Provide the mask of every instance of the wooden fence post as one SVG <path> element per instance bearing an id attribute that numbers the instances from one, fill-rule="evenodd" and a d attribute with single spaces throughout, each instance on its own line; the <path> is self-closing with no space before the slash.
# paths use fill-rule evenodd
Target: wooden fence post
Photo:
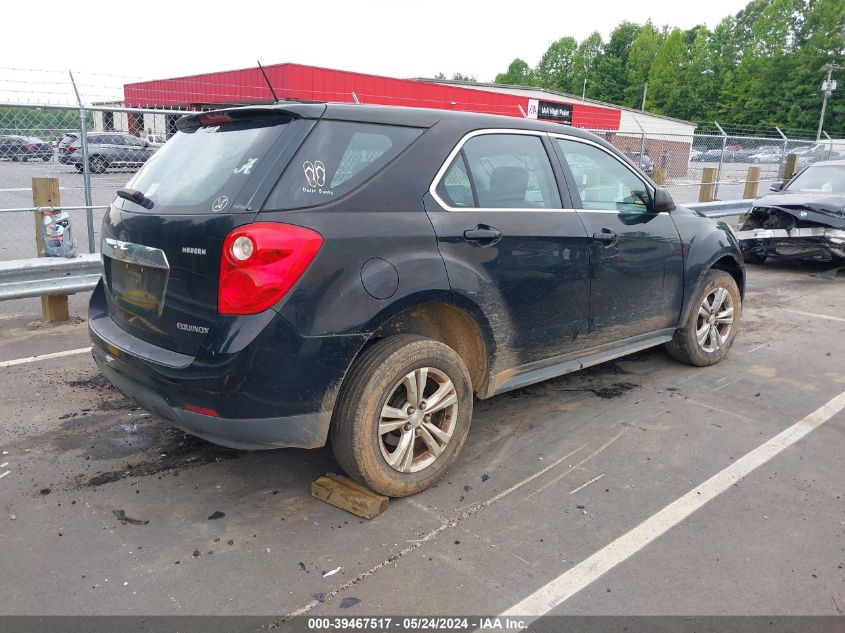
<path id="1" fill-rule="evenodd" d="M 717 169 L 713 167 L 707 167 L 702 169 L 702 177 L 701 186 L 699 194 L 699 202 L 709 202 L 715 200 L 716 180 Z"/>
<path id="2" fill-rule="evenodd" d="M 783 183 L 785 184 L 797 173 L 798 169 L 798 155 L 791 153 L 787 155 L 783 177 Z"/>
<path id="3" fill-rule="evenodd" d="M 33 206 L 38 207 L 60 207 L 60 201 L 59 180 L 55 178 L 32 178 L 32 188 Z M 70 317 L 69 312 L 68 295 L 48 295 L 41 297 L 42 311 L 42 319 L 48 322 L 61 322 L 68 321 Z M 44 214 L 40 211 L 36 211 L 34 215 L 37 251 L 39 257 L 47 256 L 45 245 L 43 239 L 43 222 Z"/>
<path id="4" fill-rule="evenodd" d="M 664 185 L 666 181 L 667 175 L 667 168 L 657 168 L 653 170 L 652 177 L 653 181 L 658 185 Z"/>
<path id="5" fill-rule="evenodd" d="M 743 199 L 756 199 L 759 185 L 761 170 L 759 166 L 749 166 L 747 170 L 746 182 L 745 183 L 743 195 Z"/>

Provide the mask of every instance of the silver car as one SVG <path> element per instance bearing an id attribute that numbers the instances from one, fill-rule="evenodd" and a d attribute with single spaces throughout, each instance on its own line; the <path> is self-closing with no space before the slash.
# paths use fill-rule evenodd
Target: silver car
<path id="1" fill-rule="evenodd" d="M 91 173 L 99 174 L 110 168 L 137 168 L 144 164 L 158 148 L 153 146 L 147 141 L 126 133 L 114 132 L 95 132 L 87 134 L 88 146 L 88 160 Z M 59 163 L 73 165 L 81 172 L 83 168 L 83 159 L 80 134 L 75 132 L 70 132 L 65 134 L 59 143 L 57 154 Z"/>

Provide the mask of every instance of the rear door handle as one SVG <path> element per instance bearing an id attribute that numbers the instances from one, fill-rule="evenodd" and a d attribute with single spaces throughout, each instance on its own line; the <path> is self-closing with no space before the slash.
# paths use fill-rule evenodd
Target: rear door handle
<path id="1" fill-rule="evenodd" d="M 618 235 L 614 232 L 605 229 L 601 231 L 603 232 L 595 233 L 592 236 L 595 241 L 606 242 L 608 243 L 616 241 Z"/>
<path id="2" fill-rule="evenodd" d="M 463 235 L 465 240 L 478 243 L 480 245 L 492 245 L 498 242 L 502 238 L 502 233 L 495 228 L 485 225 L 478 225 L 473 229 L 464 231 Z"/>

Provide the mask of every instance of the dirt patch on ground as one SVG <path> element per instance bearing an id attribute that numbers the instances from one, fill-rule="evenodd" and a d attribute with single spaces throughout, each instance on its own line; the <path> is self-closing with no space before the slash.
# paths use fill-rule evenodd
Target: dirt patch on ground
<path id="1" fill-rule="evenodd" d="M 68 321 L 60 322 L 51 322 L 40 319 L 27 323 L 26 328 L 30 330 L 36 330 L 49 329 L 63 331 L 63 328 L 72 331 L 73 327 L 85 322 L 85 319 L 79 316 L 71 315 Z"/>
<path id="2" fill-rule="evenodd" d="M 618 397 L 631 390 L 639 386 L 638 384 L 625 381 L 621 381 L 619 382 L 615 382 L 607 386 L 587 389 L 589 391 L 598 397 L 604 399 L 610 399 Z"/>
<path id="3" fill-rule="evenodd" d="M 168 429 L 171 441 L 160 447 L 161 452 L 158 458 L 128 465 L 116 470 L 102 472 L 90 477 L 83 475 L 78 478 L 77 487 L 82 488 L 100 486 L 127 478 L 150 476 L 176 470 L 184 469 L 235 458 L 244 455 L 243 451 L 217 446 L 199 438 L 184 434 L 176 430 Z"/>
<path id="4" fill-rule="evenodd" d="M 66 383 L 71 387 L 76 388 L 95 389 L 97 390 L 106 389 L 110 391 L 116 391 L 102 373 L 97 373 L 86 378 L 82 378 L 69 381 Z"/>
<path id="5" fill-rule="evenodd" d="M 66 384 L 73 389 L 82 389 L 96 392 L 101 399 L 99 403 L 94 406 L 98 411 L 110 411 L 131 410 L 137 408 L 136 404 L 113 387 L 109 381 L 101 373 L 97 372 L 87 377 L 70 380 L 66 380 Z"/>

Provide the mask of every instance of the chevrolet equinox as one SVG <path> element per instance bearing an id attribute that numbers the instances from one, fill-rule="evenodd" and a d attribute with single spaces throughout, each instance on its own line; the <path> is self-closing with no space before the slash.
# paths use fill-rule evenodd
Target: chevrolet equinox
<path id="1" fill-rule="evenodd" d="M 727 354 L 739 327 L 745 272 L 739 245 L 728 226 L 681 207 L 607 142 L 588 132 L 548 122 L 440 110 L 340 104 L 283 104 L 191 114 L 180 119 L 177 132 L 120 191 L 105 215 L 102 232 L 103 277 L 91 298 L 89 324 L 95 360 L 109 381 L 140 405 L 187 432 L 226 446 L 246 449 L 331 446 L 343 471 L 382 494 L 401 497 L 425 489 L 454 463 L 468 434 L 474 398 L 483 399 L 660 344 L 678 361 L 700 366 L 715 364 Z"/>

